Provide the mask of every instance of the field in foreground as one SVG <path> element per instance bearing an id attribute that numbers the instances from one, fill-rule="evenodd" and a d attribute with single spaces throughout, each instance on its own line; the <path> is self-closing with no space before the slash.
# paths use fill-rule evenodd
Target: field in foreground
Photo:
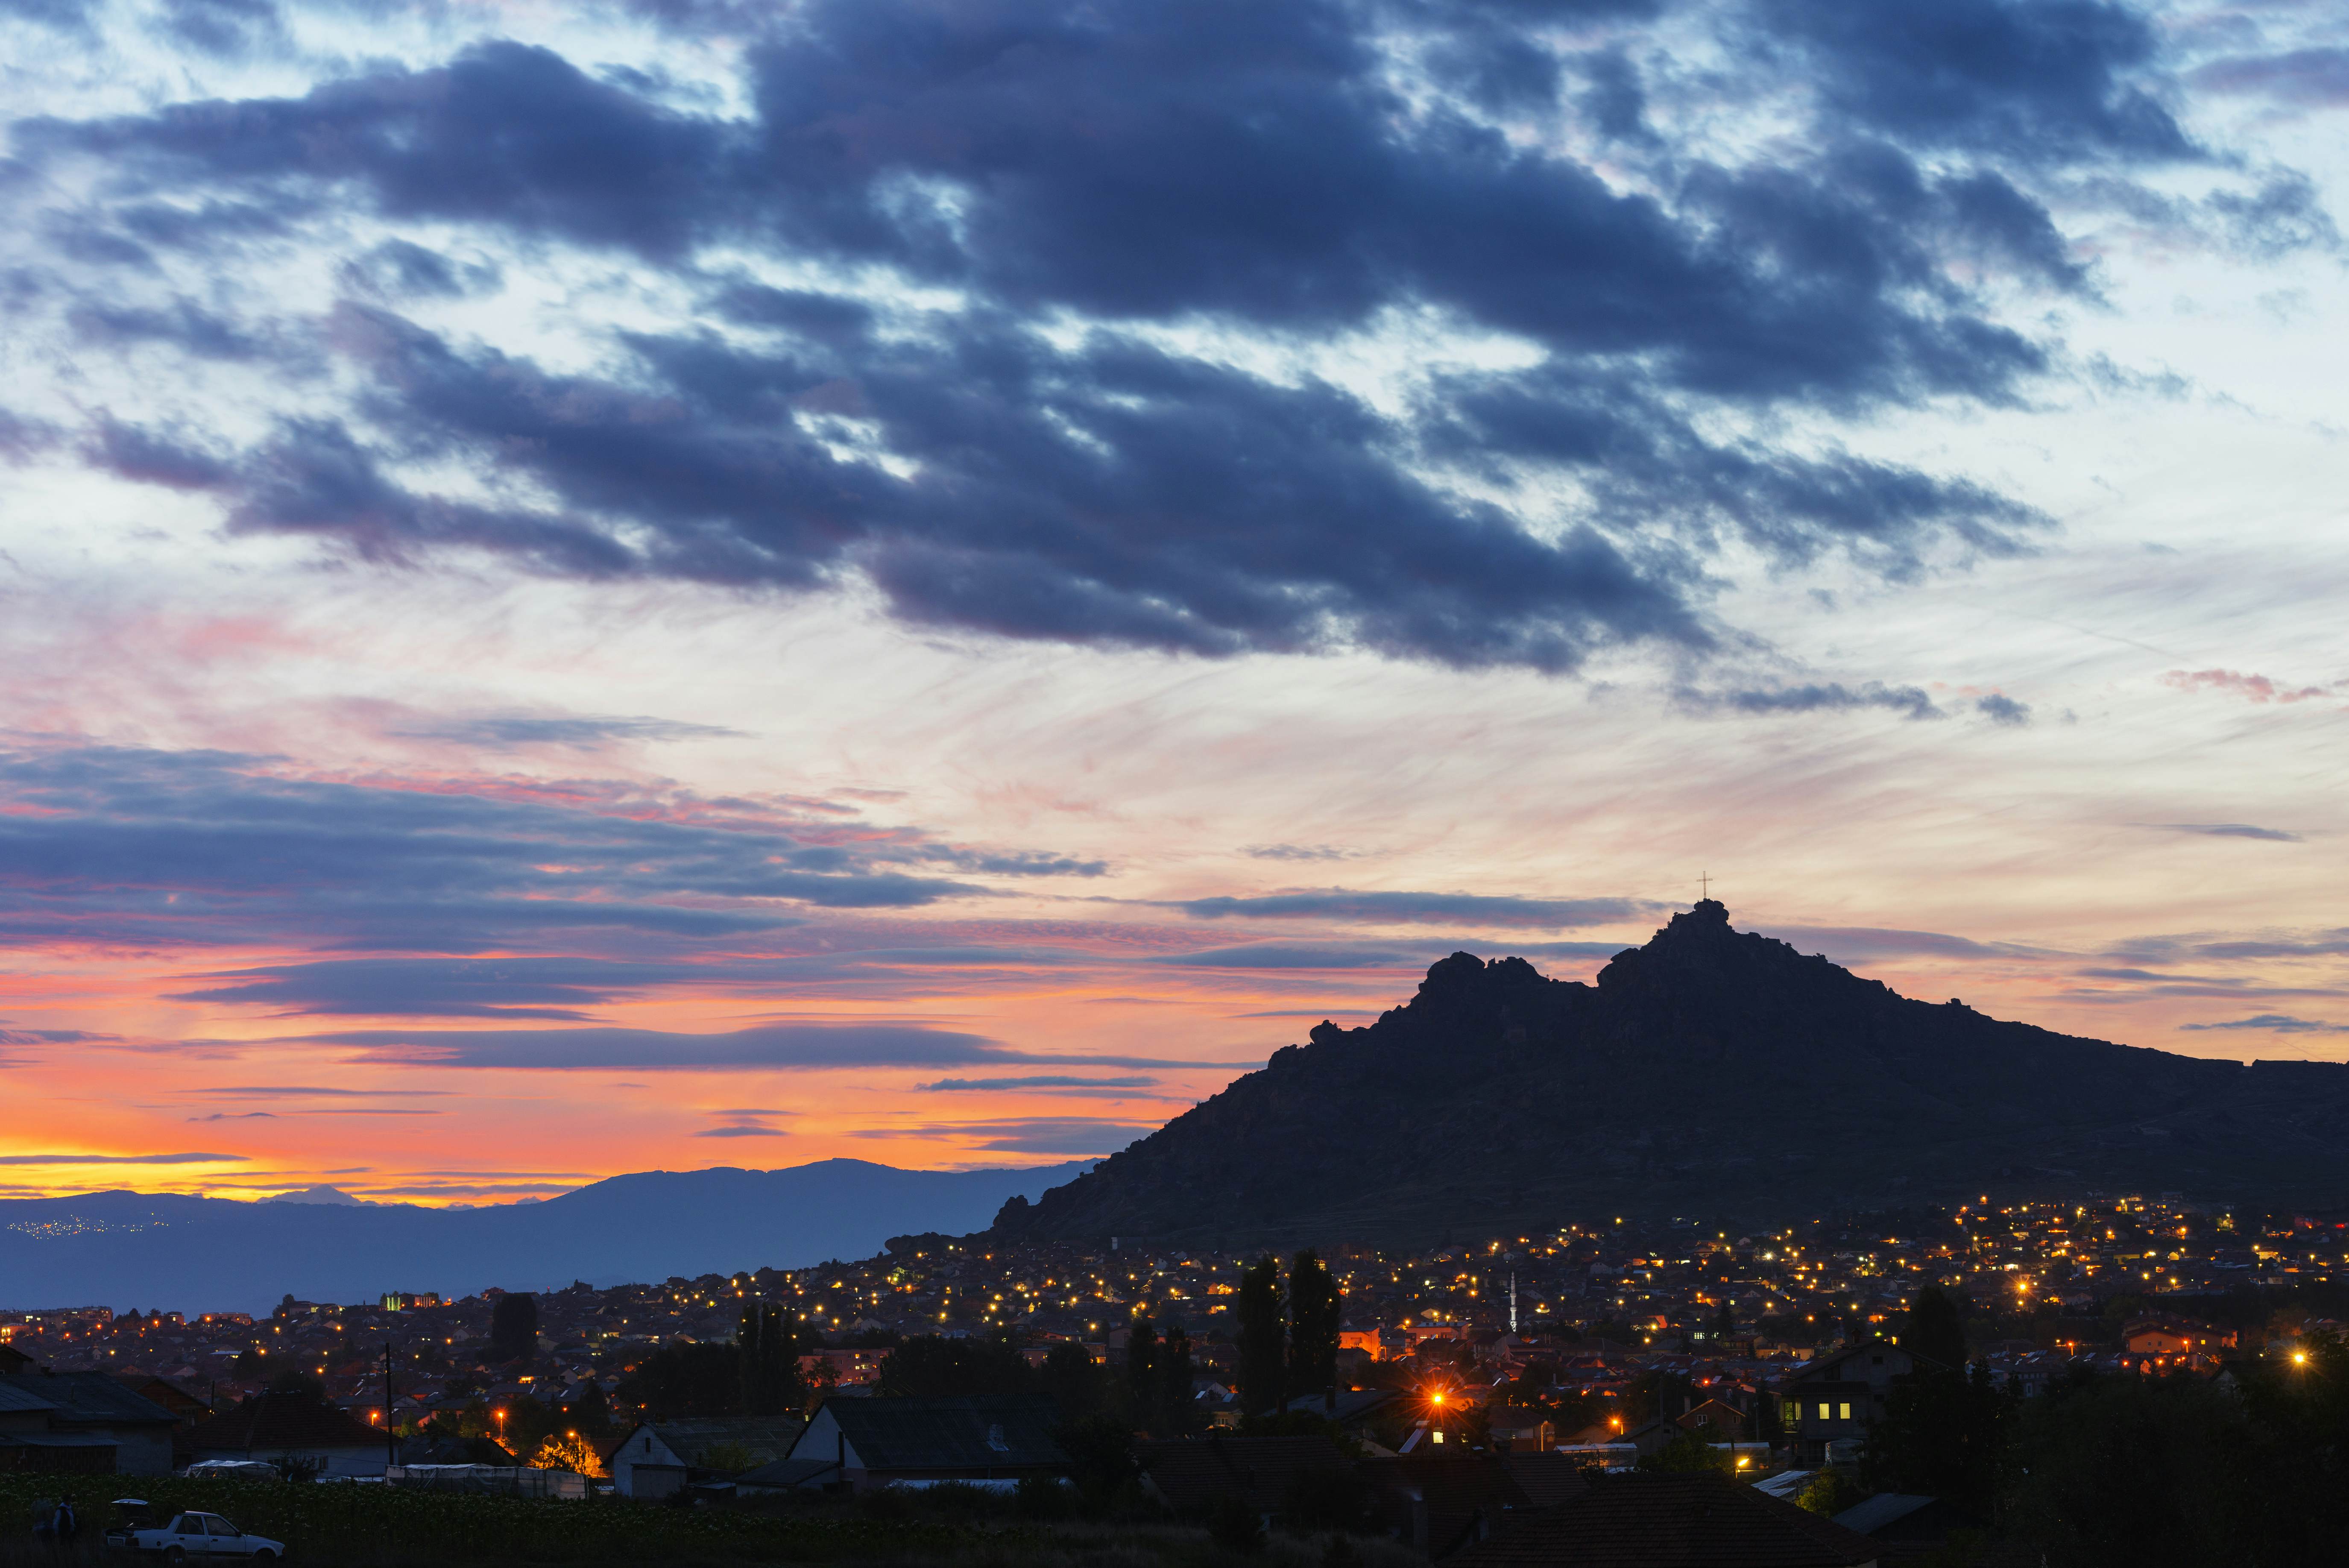
<path id="1" fill-rule="evenodd" d="M 869 1511 L 672 1507 L 607 1501 L 572 1503 L 421 1492 L 379 1486 L 264 1483 L 170 1477 L 0 1475 L 0 1565 L 57 1564 L 62 1559 L 31 1533 L 36 1502 L 69 1495 L 85 1523 L 72 1560 L 97 1565 L 110 1499 L 132 1495 L 148 1501 L 159 1523 L 186 1507 L 219 1513 L 247 1532 L 283 1541 L 298 1568 L 466 1568 L 494 1563 L 620 1563 L 658 1568 L 740 1563 L 856 1563 L 922 1568 L 1218 1568 L 1245 1560 L 1256 1568 L 1320 1568 L 1330 1554 L 1322 1539 L 1274 1537 L 1243 1558 L 1216 1546 L 1203 1530 L 1171 1524 L 1059 1522 L 953 1517 L 950 1511 L 905 1510 L 901 1517 L 873 1517 Z M 1424 1560 L 1384 1542 L 1348 1541 L 1335 1554 L 1350 1568 L 1393 1568 Z"/>

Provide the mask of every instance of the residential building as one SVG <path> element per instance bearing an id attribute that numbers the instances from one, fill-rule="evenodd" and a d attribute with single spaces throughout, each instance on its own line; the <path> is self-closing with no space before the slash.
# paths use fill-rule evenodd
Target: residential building
<path id="1" fill-rule="evenodd" d="M 792 1485 L 844 1483 L 854 1491 L 885 1485 L 956 1480 L 1006 1486 L 1028 1475 L 1059 1473 L 1069 1462 L 1051 1435 L 1059 1416 L 1050 1400 L 1021 1397 L 976 1397 L 937 1399 L 830 1397 L 823 1402 L 787 1457 L 812 1467 Z"/>

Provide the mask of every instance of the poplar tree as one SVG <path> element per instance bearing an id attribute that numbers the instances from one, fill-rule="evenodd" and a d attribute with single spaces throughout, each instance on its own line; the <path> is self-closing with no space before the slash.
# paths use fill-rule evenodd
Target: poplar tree
<path id="1" fill-rule="evenodd" d="M 1126 1372 L 1131 1401 L 1131 1414 L 1135 1426 L 1154 1427 L 1158 1403 L 1158 1338 L 1155 1328 L 1147 1317 L 1136 1313 L 1128 1327 Z"/>
<path id="2" fill-rule="evenodd" d="M 1250 1417 L 1278 1411 L 1285 1405 L 1286 1334 L 1283 1289 L 1278 1259 L 1268 1256 L 1243 1273 L 1238 1300 L 1239 1335 L 1238 1369 L 1243 1414 Z"/>
<path id="3" fill-rule="evenodd" d="M 807 1390 L 799 1366 L 800 1339 L 794 1315 L 781 1307 L 754 1303 L 741 1313 L 736 1343 L 740 1385 L 740 1407 L 745 1415 L 767 1417 L 797 1414 L 803 1407 Z"/>
<path id="4" fill-rule="evenodd" d="M 1163 1437 L 1178 1438 L 1187 1434 L 1194 1421 L 1193 1389 L 1194 1374 L 1191 1342 L 1181 1323 L 1170 1321 L 1159 1351 L 1159 1390 L 1161 1404 L 1155 1428 Z"/>
<path id="5" fill-rule="evenodd" d="M 1342 1299 L 1333 1276 L 1313 1249 L 1307 1249 L 1295 1255 L 1289 1274 L 1288 1286 L 1290 1324 L 1287 1388 L 1290 1397 L 1312 1394 L 1329 1395 L 1334 1389 L 1342 1320 Z"/>

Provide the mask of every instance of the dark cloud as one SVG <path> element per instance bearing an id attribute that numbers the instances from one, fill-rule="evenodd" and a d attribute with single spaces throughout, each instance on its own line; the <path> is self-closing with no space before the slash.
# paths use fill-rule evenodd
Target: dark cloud
<path id="1" fill-rule="evenodd" d="M 852 1137 L 891 1139 L 913 1136 L 938 1137 L 977 1137 L 977 1147 L 985 1151 L 1069 1156 L 1104 1155 L 1118 1151 L 1138 1138 L 1156 1130 L 1155 1125 L 1078 1117 L 1032 1117 L 871 1128 L 851 1133 Z"/>
<path id="2" fill-rule="evenodd" d="M 0 1023 L 0 1044 L 26 1045 L 98 1042 L 113 1042 L 120 1039 L 118 1035 L 71 1029 L 37 1029 L 11 1027 Z"/>
<path id="3" fill-rule="evenodd" d="M 2349 1033 L 2349 1024 L 2302 1019 L 2288 1015 L 2270 1013 L 2234 1020 L 2185 1024 L 2178 1026 L 2185 1031 L 2218 1031 L 2230 1032 L 2251 1031 L 2287 1033 Z"/>
<path id="4" fill-rule="evenodd" d="M 581 1009 L 640 993 L 645 987 L 690 982 L 698 966 L 687 963 L 652 963 L 571 957 L 519 957 L 488 960 L 348 959 L 264 967 L 203 977 L 229 981 L 229 984 L 173 993 L 173 999 L 260 1006 L 280 1014 L 420 1016 L 579 1020 L 590 1016 Z"/>
<path id="5" fill-rule="evenodd" d="M 2151 36 L 2129 14 L 2090 4 L 1765 7 L 1772 67 L 1810 72 L 1847 133 L 1745 166 L 1681 157 L 1650 191 L 1498 131 L 1470 112 L 1551 113 L 1567 89 L 1617 144 L 1654 144 L 1639 66 L 1619 47 L 1560 56 L 1547 26 L 1651 8 L 983 0 L 816 0 L 789 23 L 690 6 L 663 12 L 670 26 L 748 33 L 745 115 L 678 111 L 630 72 L 596 78 L 547 48 L 492 41 L 419 69 L 379 64 L 299 94 L 13 128 L 27 164 L 96 160 L 118 211 L 211 201 L 300 222 L 361 204 L 378 217 L 625 251 L 681 271 L 719 244 L 825 271 L 941 285 L 959 304 L 895 316 L 826 290 L 710 277 L 708 310 L 734 329 L 648 328 L 622 337 L 600 370 L 558 373 L 352 302 L 333 334 L 368 380 L 357 407 L 308 410 L 239 456 L 222 496 L 234 531 L 305 535 L 393 566 L 482 551 L 567 576 L 657 576 L 792 591 L 870 583 L 905 620 L 962 631 L 1222 655 L 1350 646 L 1456 665 L 1570 669 L 1596 648 L 1643 640 L 1711 649 L 1709 561 L 1733 539 L 1785 566 L 1834 554 L 1897 577 L 1950 554 L 2010 549 L 2045 519 L 1986 487 L 1820 446 L 1799 454 L 1723 433 L 1784 409 L 1844 419 L 1941 398 L 2008 404 L 2051 363 L 2045 348 L 1992 320 L 1977 276 L 2071 293 L 2085 286 L 2039 202 L 1993 161 L 2182 156 L 2190 149 L 2136 80 Z M 1206 324 L 1311 344 L 1408 310 L 1527 343 L 1526 369 L 1446 373 L 1402 410 L 1307 374 L 1261 374 L 1143 343 L 1134 323 Z M 350 263 L 352 289 L 384 303 L 474 287 L 443 254 L 401 239 Z M 459 461 L 525 505 L 426 494 L 405 473 Z M 1383 39 L 1401 24 L 1444 94 L 1405 98 Z M 173 326 L 163 306 L 123 304 L 110 332 Z M 93 221 L 78 243 L 136 254 L 138 243 Z M 1559 516 L 1527 518 L 1510 493 L 1563 499 Z"/>
<path id="6" fill-rule="evenodd" d="M 899 909 L 984 892 L 978 885 L 923 874 L 934 865 L 1026 876 L 1092 873 L 1095 865 L 1043 854 L 994 853 L 936 843 L 916 830 L 868 826 L 744 801 L 708 809 L 688 799 L 603 799 L 577 785 L 519 794 L 486 780 L 471 794 L 440 781 L 416 790 L 272 776 L 265 760 L 222 753 L 88 749 L 0 752 L 0 945 L 73 941 L 214 944 L 271 939 L 316 946 L 460 952 L 596 929 L 699 939 L 780 930 L 799 921 L 776 905 Z M 349 991 L 367 971 L 254 973 L 256 997 L 312 985 Z"/>
<path id="7" fill-rule="evenodd" d="M 1158 1080 L 1145 1076 L 1091 1077 L 1059 1075 L 1040 1075 L 978 1079 L 948 1078 L 915 1085 L 924 1092 L 988 1092 L 1045 1089 L 1084 1091 L 1122 1096 L 1125 1092 L 1155 1087 Z"/>
<path id="8" fill-rule="evenodd" d="M 1280 861 L 1331 861 L 1355 857 L 1360 852 L 1326 846 L 1277 845 L 1247 846 L 1242 852 L 1252 857 Z"/>
<path id="9" fill-rule="evenodd" d="M 460 263 L 441 253 L 396 238 L 383 243 L 345 265 L 341 275 L 350 286 L 388 301 L 460 297 L 495 288 L 502 279 L 498 267 L 486 262 Z"/>
<path id="10" fill-rule="evenodd" d="M 2296 843 L 2302 841 L 2302 836 L 2294 832 L 2239 823 L 2158 823 L 2146 826 L 2166 831 L 2200 836 L 2249 839 L 2263 841 Z"/>
<path id="11" fill-rule="evenodd" d="M 1855 128 L 1920 147 L 1989 154 L 2026 165 L 2088 160 L 2164 161 L 2195 158 L 2199 151 L 2155 93 L 2159 40 L 2150 19 L 2137 11 L 2095 0 L 1761 0 L 1754 11 L 1764 26 L 1812 57 L 1814 82 L 1834 115 Z"/>
<path id="12" fill-rule="evenodd" d="M 268 350 L 262 339 L 222 316 L 181 296 L 160 309 L 93 301 L 73 307 L 67 318 L 84 346 L 124 346 L 159 342 L 200 358 L 236 361 L 260 359 Z"/>
<path id="13" fill-rule="evenodd" d="M 788 1129 L 751 1126 L 728 1126 L 698 1130 L 693 1136 L 705 1138 L 766 1137 L 783 1137 L 792 1136 Z"/>
<path id="14" fill-rule="evenodd" d="M 162 19 L 165 33 L 181 43 L 212 55 L 231 57 L 241 57 L 264 46 L 285 41 L 283 20 L 272 0 L 163 0 Z"/>
<path id="15" fill-rule="evenodd" d="M 1980 697 L 1974 705 L 1977 711 L 1995 723 L 2017 727 L 2027 725 L 2030 722 L 2031 709 L 2029 705 L 1999 693 L 1991 693 Z"/>
<path id="16" fill-rule="evenodd" d="M 1693 706 L 1726 709 L 1754 714 L 1787 714 L 1877 710 L 1889 711 L 1912 720 L 1938 719 L 1946 716 L 1923 689 L 1912 686 L 1888 686 L 1872 680 L 1853 688 L 1839 682 L 1812 683 L 1790 687 L 1757 688 L 1715 693 L 1683 691 L 1681 700 Z"/>
<path id="17" fill-rule="evenodd" d="M 1330 888 L 1250 897 L 1217 897 L 1182 901 L 1170 905 L 1195 918 L 1306 919 L 1384 924 L 1463 924 L 1547 928 L 1585 926 L 1645 916 L 1662 907 L 1650 901 L 1618 898 L 1553 899 L 1422 892 L 1363 891 Z"/>
<path id="18" fill-rule="evenodd" d="M 415 1066 L 565 1070 L 697 1070 L 716 1071 L 1040 1064 L 1154 1068 L 1218 1065 L 1111 1054 L 1059 1055 L 1018 1051 L 981 1036 L 914 1024 L 775 1023 L 716 1033 L 691 1033 L 613 1027 L 513 1030 L 352 1031 L 302 1036 L 303 1042 L 359 1047 L 359 1061 Z"/>

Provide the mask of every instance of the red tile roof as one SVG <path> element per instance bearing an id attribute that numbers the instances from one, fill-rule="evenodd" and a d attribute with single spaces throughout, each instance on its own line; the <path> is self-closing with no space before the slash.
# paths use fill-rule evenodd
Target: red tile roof
<path id="1" fill-rule="evenodd" d="M 1862 1568 L 1879 1560 L 1881 1543 L 1788 1503 L 1712 1475 L 1634 1475 L 1598 1478 L 1585 1494 L 1549 1511 L 1521 1516 L 1490 1540 L 1465 1549 L 1451 1559 L 1446 1568 Z"/>

